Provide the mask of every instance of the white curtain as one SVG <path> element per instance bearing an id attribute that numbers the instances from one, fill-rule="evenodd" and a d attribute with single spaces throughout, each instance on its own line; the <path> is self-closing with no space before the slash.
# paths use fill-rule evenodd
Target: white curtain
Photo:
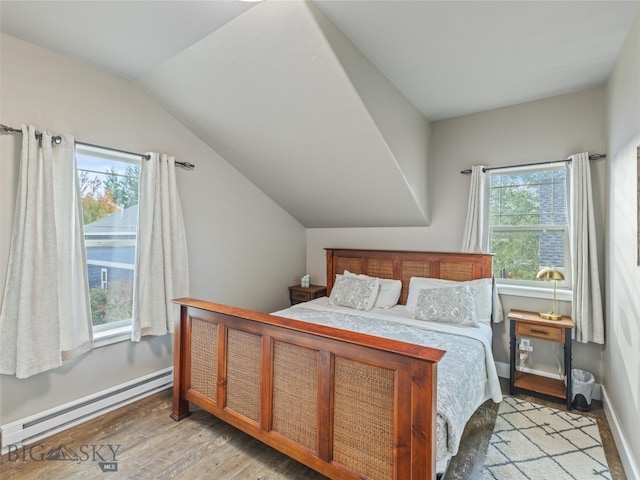
<path id="1" fill-rule="evenodd" d="M 174 157 L 163 154 L 151 153 L 148 161 L 143 160 L 141 170 L 139 199 L 138 243 L 136 257 L 136 270 L 134 282 L 134 296 L 132 340 L 139 341 L 144 335 L 163 335 L 172 331 L 179 309 L 170 300 L 188 295 L 188 268 L 186 239 L 180 202 L 177 189 Z"/>
<path id="2" fill-rule="evenodd" d="M 575 340 L 584 343 L 591 342 L 604 344 L 604 324 L 597 255 L 596 232 L 592 194 L 590 163 L 588 153 L 580 153 L 569 157 L 571 161 L 568 166 L 569 212 L 570 247 L 572 262 L 572 317 L 576 325 L 575 334 Z"/>
<path id="3" fill-rule="evenodd" d="M 84 353 L 92 347 L 92 332 L 80 194 L 75 165 L 74 138 L 63 134 L 61 145 L 52 145 L 50 133 L 44 131 L 39 141 L 34 126 L 23 126 L 21 162 L 12 236 L 4 293 L 0 310 L 0 373 L 24 378 L 59 366 L 65 360 Z"/>
<path id="4" fill-rule="evenodd" d="M 466 222 L 463 235 L 462 252 L 478 253 L 487 252 L 488 248 L 489 179 L 489 175 L 483 171 L 486 166 L 480 165 L 472 167 L 471 179 Z"/>
<path id="5" fill-rule="evenodd" d="M 462 252 L 479 253 L 488 253 L 489 249 L 489 176 L 484 170 L 487 166 L 481 165 L 472 166 L 471 180 L 466 221 L 461 250 Z M 501 303 L 494 280 L 493 291 L 493 306 L 492 319 L 494 323 L 499 323 L 504 321 L 504 315 Z"/>

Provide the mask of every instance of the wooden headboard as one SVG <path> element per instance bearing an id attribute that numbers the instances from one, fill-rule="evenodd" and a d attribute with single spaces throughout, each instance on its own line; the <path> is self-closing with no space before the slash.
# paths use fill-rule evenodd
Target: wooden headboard
<path id="1" fill-rule="evenodd" d="M 346 269 L 352 273 L 368 275 L 374 277 L 402 280 L 402 291 L 399 303 L 406 304 L 409 286 L 410 277 L 428 277 L 448 280 L 463 281 L 492 277 L 492 254 L 460 253 L 372 250 L 326 248 L 327 288 L 327 295 L 331 293 L 336 274 L 342 274 Z"/>

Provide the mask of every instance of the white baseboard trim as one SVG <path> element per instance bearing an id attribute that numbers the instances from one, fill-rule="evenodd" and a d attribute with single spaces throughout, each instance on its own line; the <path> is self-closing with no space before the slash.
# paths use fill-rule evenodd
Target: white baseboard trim
<path id="1" fill-rule="evenodd" d="M 173 366 L 88 396 L 16 421 L 0 426 L 1 448 L 1 454 L 7 453 L 9 445 L 27 445 L 113 410 L 170 387 L 173 382 Z"/>
<path id="2" fill-rule="evenodd" d="M 627 479 L 640 479 L 640 469 L 633 456 L 630 447 L 622 430 L 617 415 L 613 409 L 606 392 L 606 390 L 603 386 L 602 390 L 603 394 L 603 405 L 610 429 L 614 438 L 615 443 L 622 462 Z"/>
<path id="3" fill-rule="evenodd" d="M 495 362 L 497 372 L 499 377 L 507 378 L 508 379 L 510 375 L 510 369 L 509 364 L 501 362 Z M 530 369 L 527 368 L 522 370 L 522 371 L 542 376 L 544 377 L 558 379 L 559 377 L 558 375 L 547 372 Z M 592 398 L 597 400 L 602 401 L 602 390 L 600 384 L 596 383 L 593 390 L 592 394 Z"/>

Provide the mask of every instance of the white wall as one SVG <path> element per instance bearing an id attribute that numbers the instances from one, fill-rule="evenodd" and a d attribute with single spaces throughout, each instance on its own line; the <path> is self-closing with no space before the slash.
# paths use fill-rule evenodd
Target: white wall
<path id="1" fill-rule="evenodd" d="M 288 285 L 295 283 L 303 272 L 305 263 L 305 229 L 213 151 L 155 103 L 136 85 L 99 72 L 56 54 L 3 34 L 0 38 L 1 123 L 17 127 L 28 122 L 40 129 L 73 134 L 78 141 L 113 147 L 135 152 L 158 151 L 175 155 L 177 159 L 197 164 L 194 171 L 178 170 L 178 180 L 186 226 L 190 261 L 191 296 L 270 312 L 288 305 Z M 146 338 L 138 344 L 126 342 L 99 348 L 54 370 L 23 380 L 10 376 L 0 376 L 0 424 L 4 424 L 162 369 L 172 364 L 172 337 Z M 16 190 L 20 134 L 0 136 L 1 171 L 0 182 L 0 285 L 4 285 Z"/>
<path id="2" fill-rule="evenodd" d="M 640 268 L 637 264 L 637 234 L 639 227 L 637 194 L 640 187 L 640 174 L 637 161 L 640 142 L 640 16 L 637 16 L 607 85 L 608 159 L 608 200 L 606 266 L 607 283 L 606 294 L 607 312 L 606 319 L 607 347 L 605 353 L 605 372 L 604 385 L 612 408 L 618 418 L 619 425 L 629 443 L 627 452 L 633 459 L 635 471 L 625 464 L 628 478 L 640 478 L 640 437 L 638 430 L 640 419 Z"/>
<path id="3" fill-rule="evenodd" d="M 447 251 L 459 251 L 465 222 L 470 176 L 461 175 L 460 171 L 480 163 L 496 166 L 561 159 L 578 152 L 605 153 L 605 123 L 604 88 L 598 88 L 582 92 L 432 123 L 431 188 L 432 222 L 430 227 L 420 228 L 352 229 L 307 229 L 307 270 L 313 282 L 320 283 L 326 281 L 324 254 L 323 248 L 328 247 Z M 599 381 L 602 377 L 603 366 L 603 347 L 592 344 L 579 344 L 574 342 L 574 367 L 591 370 Z M 544 342 L 536 343 L 529 367 L 553 373 L 559 371 L 553 353 L 562 358 L 560 346 Z M 606 160 L 592 163 L 597 222 L 604 226 L 604 177 Z M 540 311 L 549 308 L 550 300 L 544 300 L 502 296 L 505 310 L 516 308 Z M 494 355 L 497 361 L 509 363 L 508 331 L 502 323 L 494 327 Z M 561 313 L 569 313 L 569 305 L 563 302 Z M 603 252 L 603 238 L 599 248 Z"/>
<path id="4" fill-rule="evenodd" d="M 419 225 L 429 225 L 430 220 L 429 189 L 429 167 L 430 123 L 375 66 L 314 4 L 308 3 L 309 8 L 315 17 L 318 24 L 348 77 L 372 118 L 399 168 L 425 218 L 425 222 Z"/>

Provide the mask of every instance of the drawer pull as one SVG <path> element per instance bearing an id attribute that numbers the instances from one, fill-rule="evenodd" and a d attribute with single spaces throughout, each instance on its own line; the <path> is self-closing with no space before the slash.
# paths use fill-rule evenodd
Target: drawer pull
<path id="1" fill-rule="evenodd" d="M 548 335 L 549 333 L 550 332 L 543 330 L 532 329 L 534 328 L 530 329 L 531 333 L 541 334 L 544 335 Z"/>

